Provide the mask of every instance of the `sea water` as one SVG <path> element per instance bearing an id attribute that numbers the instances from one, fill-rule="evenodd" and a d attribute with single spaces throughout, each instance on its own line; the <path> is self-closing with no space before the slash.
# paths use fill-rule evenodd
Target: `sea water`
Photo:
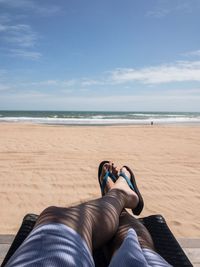
<path id="1" fill-rule="evenodd" d="M 136 125 L 141 124 L 190 124 L 188 123 L 196 124 L 200 124 L 200 112 L 196 113 L 192 112 L 105 112 L 97 111 L 99 112 L 91 111 L 0 111 L 0 122 L 24 122 L 44 124 L 50 124 L 73 125 L 104 125 L 127 124 L 132 124 Z"/>

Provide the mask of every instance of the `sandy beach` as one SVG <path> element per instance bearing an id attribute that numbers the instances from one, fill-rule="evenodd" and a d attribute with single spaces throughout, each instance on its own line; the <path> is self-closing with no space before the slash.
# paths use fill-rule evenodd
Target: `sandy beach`
<path id="1" fill-rule="evenodd" d="M 176 237 L 200 237 L 200 153 L 200 126 L 155 126 L 62 126 L 4 123 L 0 123 L 0 212 L 1 216 L 0 225 L 0 234 L 15 234 L 25 213 L 34 213 L 38 214 L 46 207 L 50 205 L 66 206 L 91 199 L 100 197 L 100 191 L 97 178 L 97 169 L 101 160 L 112 160 L 119 166 L 125 164 L 131 167 L 134 172 L 145 201 L 145 207 L 141 217 L 153 214 L 162 214 L 166 219 L 172 231 Z"/>

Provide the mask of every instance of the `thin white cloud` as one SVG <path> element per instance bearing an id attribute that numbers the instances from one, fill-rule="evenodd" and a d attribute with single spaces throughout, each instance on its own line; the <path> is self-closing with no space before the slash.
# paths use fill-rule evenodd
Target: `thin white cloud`
<path id="1" fill-rule="evenodd" d="M 35 51 L 31 51 L 20 49 L 10 49 L 9 52 L 9 56 L 14 57 L 19 57 L 21 58 L 35 60 L 39 60 L 41 57 L 42 56 L 41 53 Z"/>
<path id="2" fill-rule="evenodd" d="M 5 13 L 1 12 L 0 17 L 0 28 L 1 50 L 5 52 L 4 54 L 13 57 L 20 57 L 24 59 L 34 60 L 38 60 L 42 56 L 40 52 L 33 50 L 37 45 L 40 38 L 39 34 L 33 30 L 33 28 L 28 24 L 20 23 L 16 23 L 22 19 L 27 18 L 34 14 L 34 15 L 47 16 L 58 14 L 61 10 L 60 6 L 52 4 L 45 4 L 41 1 L 33 0 L 0 0 L 0 10 L 5 10 Z M 14 15 L 12 10 L 15 10 Z"/>
<path id="3" fill-rule="evenodd" d="M 87 97 L 85 96 L 71 96 L 67 94 L 63 95 L 42 93 L 33 91 L 31 92 L 20 92 L 5 95 L 0 98 L 0 105 L 4 108 L 10 109 L 14 106 L 20 109 L 23 102 L 23 108 L 28 109 L 32 108 L 42 110 L 49 109 L 49 108 L 53 109 L 64 110 L 67 108 L 73 110 L 108 110 L 108 106 L 110 110 L 119 110 L 119 105 L 121 110 L 140 110 L 147 111 L 151 110 L 166 111 L 168 110 L 173 111 L 185 111 L 187 106 L 187 111 L 199 111 L 199 106 L 200 96 L 175 94 L 169 95 L 162 94 L 140 95 L 103 95 Z"/>
<path id="4" fill-rule="evenodd" d="M 54 15 L 60 12 L 61 12 L 61 8 L 57 5 L 51 5 L 49 4 L 45 6 L 46 5 L 41 5 L 41 2 L 34 1 L 30 0 L 29 1 L 25 0 L 0 0 L 0 5 L 4 6 L 4 7 L 16 9 L 17 8 L 22 10 L 26 10 L 31 11 L 38 14 L 43 16 L 47 16 Z"/>
<path id="5" fill-rule="evenodd" d="M 25 84 L 26 86 L 28 85 L 37 86 L 35 87 L 42 86 L 50 86 L 65 87 L 70 87 L 74 85 L 79 81 L 77 80 L 57 80 L 49 79 L 51 80 L 46 80 L 34 82 L 28 83 L 30 84 Z"/>
<path id="6" fill-rule="evenodd" d="M 84 87 L 87 86 L 100 85 L 104 84 L 104 82 L 99 80 L 93 79 L 89 79 L 83 78 L 80 83 L 82 84 L 80 85 Z"/>
<path id="7" fill-rule="evenodd" d="M 174 63 L 169 64 L 165 64 L 140 68 L 119 68 L 109 72 L 105 73 L 98 79 L 80 78 L 68 80 L 64 80 L 52 79 L 27 83 L 21 86 L 33 86 L 36 88 L 41 89 L 42 87 L 53 88 L 57 90 L 66 89 L 72 89 L 76 88 L 76 90 L 89 89 L 105 88 L 105 86 L 109 86 L 114 90 L 115 86 L 122 84 L 124 89 L 128 86 L 129 90 L 133 85 L 135 89 L 135 83 L 140 83 L 145 85 L 152 86 L 160 84 L 178 83 L 187 82 L 200 82 L 200 61 L 179 61 Z M 26 54 L 25 52 L 17 51 L 13 51 L 22 55 L 29 57 L 29 55 L 33 59 L 39 59 L 41 54 Z"/>
<path id="8" fill-rule="evenodd" d="M 148 11 L 146 15 L 147 17 L 162 18 L 166 16 L 170 13 L 170 10 L 165 8 L 160 8 L 162 7 L 158 8 L 157 8 L 153 10 Z"/>
<path id="9" fill-rule="evenodd" d="M 1 46 L 4 50 L 6 55 L 13 57 L 20 57 L 26 59 L 34 60 L 38 60 L 42 56 L 40 52 L 35 51 L 31 50 L 37 45 L 37 42 L 39 38 L 38 34 L 32 30 L 31 26 L 27 24 L 17 24 L 13 25 L 5 24 L 0 24 L 0 35 L 2 42 Z"/>
<path id="10" fill-rule="evenodd" d="M 199 0 L 178 0 L 176 5 L 175 6 L 175 11 L 177 11 L 183 13 L 192 13 L 193 11 L 194 10 L 195 10 L 200 7 L 199 4 Z"/>
<path id="11" fill-rule="evenodd" d="M 182 62 L 177 62 L 173 64 L 167 64 L 150 67 L 143 68 L 137 69 L 118 69 L 114 70 L 111 74 L 111 79 L 113 83 L 140 82 L 146 84 L 160 84 L 176 82 L 195 81 L 200 82 L 200 61 L 180 61 Z"/>
<path id="12" fill-rule="evenodd" d="M 85 78 L 81 78 L 79 79 L 61 80 L 46 80 L 42 81 L 32 82 L 31 85 L 36 86 L 56 86 L 61 88 L 62 87 L 72 87 L 76 86 L 81 87 L 89 87 L 95 85 L 103 85 L 108 83 L 102 80 L 92 79 Z"/>
<path id="13" fill-rule="evenodd" d="M 151 10 L 147 11 L 146 16 L 148 17 L 159 18 L 163 18 L 171 14 L 175 14 L 178 12 L 184 14 L 182 13 L 188 14 L 186 13 L 191 13 L 198 8 L 200 8 L 199 0 L 176 0 L 172 1 L 168 0 L 157 0 Z"/>
<path id="14" fill-rule="evenodd" d="M 2 35 L 2 40 L 6 41 L 7 42 L 16 46 L 25 47 L 33 47 L 38 39 L 38 35 L 34 32 L 30 26 L 30 25 L 25 24 L 21 24 L 11 25 L 0 24 L 0 32 Z"/>
<path id="15" fill-rule="evenodd" d="M 0 82 L 0 92 L 7 91 L 9 91 L 11 88 L 9 85 L 1 84 Z"/>
<path id="16" fill-rule="evenodd" d="M 77 84 L 77 80 L 73 79 L 69 80 L 65 80 L 61 82 L 62 86 L 67 87 L 71 87 Z"/>
<path id="17" fill-rule="evenodd" d="M 200 57 L 200 48 L 199 50 L 191 51 L 187 52 L 181 55 L 184 55 L 182 56 L 195 57 Z"/>

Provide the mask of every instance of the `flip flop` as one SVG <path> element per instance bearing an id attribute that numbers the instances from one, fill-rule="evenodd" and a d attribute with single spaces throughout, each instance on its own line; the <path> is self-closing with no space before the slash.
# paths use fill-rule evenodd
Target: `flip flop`
<path id="1" fill-rule="evenodd" d="M 122 166 L 125 167 L 130 174 L 131 175 L 130 179 L 126 176 L 124 172 L 120 172 L 119 176 L 122 176 L 127 182 L 130 188 L 138 195 L 139 201 L 137 206 L 135 207 L 137 208 L 132 209 L 133 214 L 138 215 L 140 214 L 143 209 L 144 205 L 144 202 L 141 194 L 137 186 L 136 182 L 135 177 L 131 169 L 127 166 Z"/>
<path id="2" fill-rule="evenodd" d="M 103 161 L 99 164 L 98 173 L 98 179 L 101 190 L 102 196 L 106 195 L 105 194 L 105 189 L 108 178 L 111 178 L 113 182 L 116 182 L 117 178 L 114 175 L 114 174 L 108 171 L 105 174 L 102 181 L 100 179 L 103 167 L 106 163 L 109 163 L 109 161 Z"/>

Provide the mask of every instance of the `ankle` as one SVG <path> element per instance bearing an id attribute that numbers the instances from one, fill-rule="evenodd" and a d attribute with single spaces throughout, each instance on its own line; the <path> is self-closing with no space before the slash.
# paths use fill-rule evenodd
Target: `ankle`
<path id="1" fill-rule="evenodd" d="M 112 205 L 117 206 L 120 211 L 119 215 L 120 214 L 122 210 L 126 207 L 127 199 L 128 201 L 128 196 L 127 192 L 120 188 L 111 188 L 109 192 L 102 198 L 103 200 L 112 204 Z"/>

